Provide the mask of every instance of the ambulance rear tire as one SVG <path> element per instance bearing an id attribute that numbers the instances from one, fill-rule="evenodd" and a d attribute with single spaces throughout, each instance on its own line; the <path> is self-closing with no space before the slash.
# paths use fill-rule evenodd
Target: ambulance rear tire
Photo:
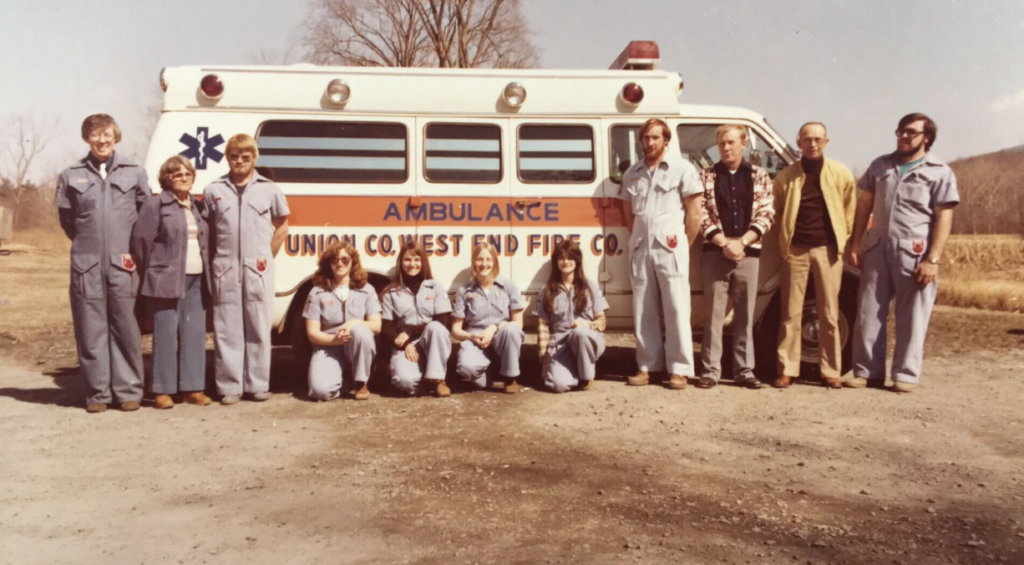
<path id="1" fill-rule="evenodd" d="M 295 294 L 290 311 L 290 340 L 293 362 L 293 373 L 290 382 L 296 387 L 308 382 L 308 369 L 312 354 L 312 346 L 307 335 L 305 320 L 302 315 L 304 306 L 311 287 L 305 287 Z"/>

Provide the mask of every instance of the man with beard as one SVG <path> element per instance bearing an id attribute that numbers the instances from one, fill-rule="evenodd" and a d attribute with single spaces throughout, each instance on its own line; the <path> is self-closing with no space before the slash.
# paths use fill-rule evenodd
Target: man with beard
<path id="1" fill-rule="evenodd" d="M 959 201 L 956 179 L 951 168 L 929 152 L 937 137 L 937 126 L 927 115 L 913 112 L 901 119 L 896 130 L 897 148 L 894 153 L 876 159 L 861 179 L 852 240 L 851 261 L 863 269 L 857 322 L 853 346 L 854 378 L 845 384 L 852 388 L 883 387 L 885 379 L 886 355 L 886 322 L 891 301 L 895 301 L 896 340 L 891 372 L 896 392 L 908 393 L 919 381 L 928 322 L 936 296 L 940 258 L 951 229 L 954 208 Z M 869 218 L 873 220 L 872 228 L 865 233 Z"/>
<path id="2" fill-rule="evenodd" d="M 701 196 L 703 189 L 694 166 L 677 155 L 667 152 L 672 132 L 663 120 L 652 118 L 643 124 L 640 133 L 645 159 L 626 169 L 618 194 L 627 228 L 630 232 L 630 269 L 639 372 L 626 381 L 631 387 L 650 384 L 649 372 L 670 371 L 668 387 L 675 390 L 683 389 L 695 374 L 690 322 L 689 247 L 697 235 L 701 218 Z M 665 331 L 662 335 L 660 320 L 664 313 Z"/>
<path id="3" fill-rule="evenodd" d="M 289 209 L 284 195 L 278 186 L 254 170 L 258 155 L 258 145 L 250 135 L 238 134 L 228 140 L 225 152 L 231 172 L 206 187 L 204 195 L 209 211 L 214 312 L 215 374 L 222 405 L 236 404 L 244 392 L 252 401 L 266 401 L 269 397 L 271 343 L 270 339 L 274 297 L 274 257 L 287 237 Z"/>

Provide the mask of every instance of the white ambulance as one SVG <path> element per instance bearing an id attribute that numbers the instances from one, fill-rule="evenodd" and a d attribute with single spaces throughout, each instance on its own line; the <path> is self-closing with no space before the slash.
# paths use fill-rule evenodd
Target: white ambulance
<path id="1" fill-rule="evenodd" d="M 584 250 L 587 275 L 600 283 L 610 304 L 609 327 L 627 329 L 633 326 L 627 249 L 628 233 L 615 199 L 623 171 L 643 156 L 638 137 L 640 125 L 650 117 L 664 118 L 674 131 L 669 151 L 678 151 L 700 169 L 718 160 L 714 129 L 725 123 L 745 124 L 751 133 L 747 159 L 775 174 L 799 156 L 762 116 L 746 109 L 679 103 L 683 85 L 680 74 L 655 70 L 660 56 L 655 42 L 632 42 L 609 70 L 464 69 L 323 67 L 311 65 L 164 68 L 160 80 L 165 94 L 163 111 L 153 136 L 145 166 L 155 187 L 160 164 L 171 155 L 183 154 L 195 163 L 197 190 L 229 171 L 223 152 L 226 139 L 239 132 L 253 135 L 259 146 L 258 170 L 281 185 L 291 208 L 289 237 L 276 259 L 275 342 L 292 343 L 302 357 L 309 349 L 300 316 L 320 252 L 333 241 L 348 240 L 358 248 L 374 286 L 381 290 L 395 269 L 397 252 L 405 238 L 419 238 L 431 257 L 433 272 L 452 292 L 469 277 L 471 247 L 486 240 L 501 252 L 501 271 L 515 280 L 529 300 L 528 315 L 547 278 L 549 251 L 563 238 L 574 238 Z M 773 239 L 768 237 L 762 254 L 757 308 L 757 367 L 767 377 L 774 371 L 779 309 L 780 262 Z M 841 331 L 847 368 L 858 274 L 851 268 L 843 281 Z M 699 238 L 691 251 L 692 324 L 699 336 L 703 316 Z M 804 316 L 804 362 L 817 366 L 817 325 L 811 284 Z"/>

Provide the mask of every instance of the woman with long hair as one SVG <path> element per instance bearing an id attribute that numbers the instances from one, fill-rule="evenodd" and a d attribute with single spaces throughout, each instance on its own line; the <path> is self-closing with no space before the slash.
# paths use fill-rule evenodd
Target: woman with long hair
<path id="1" fill-rule="evenodd" d="M 596 373 L 596 362 L 605 350 L 603 332 L 606 326 L 606 318 L 604 311 L 608 309 L 608 304 L 596 283 L 586 280 L 583 267 L 583 255 L 579 245 L 569 238 L 558 243 L 551 256 L 550 275 L 536 308 L 538 320 L 538 344 L 544 382 L 551 391 L 561 393 L 578 386 L 580 390 L 589 390 Z"/>
<path id="2" fill-rule="evenodd" d="M 353 389 L 354 400 L 366 400 L 370 397 L 367 385 L 375 352 L 375 335 L 381 332 L 381 306 L 374 288 L 368 282 L 368 275 L 361 265 L 360 256 L 354 246 L 346 241 L 329 244 L 320 258 L 318 269 L 313 278 L 313 287 L 307 299 L 303 315 L 306 320 L 307 335 L 313 347 L 308 376 L 310 397 L 321 402 L 340 397 L 345 365 L 352 371 Z"/>
<path id="3" fill-rule="evenodd" d="M 396 388 L 408 394 L 432 391 L 439 397 L 451 396 L 445 381 L 447 365 L 451 352 L 450 331 L 452 305 L 443 284 L 433 279 L 429 259 L 424 249 L 417 240 L 411 239 L 403 245 L 399 253 L 394 277 L 382 294 L 383 318 L 382 334 L 392 346 L 390 365 L 391 381 Z"/>
<path id="4" fill-rule="evenodd" d="M 473 248 L 471 268 L 472 278 L 458 289 L 453 313 L 452 334 L 456 339 L 462 340 L 458 355 L 456 370 L 460 377 L 481 389 L 491 384 L 489 369 L 493 360 L 498 360 L 498 375 L 506 381 L 505 393 L 518 393 L 523 389 L 517 382 L 520 372 L 520 351 L 525 336 L 522 328 L 524 303 L 519 290 L 513 281 L 499 275 L 500 271 L 497 251 L 490 243 L 483 243 Z"/>

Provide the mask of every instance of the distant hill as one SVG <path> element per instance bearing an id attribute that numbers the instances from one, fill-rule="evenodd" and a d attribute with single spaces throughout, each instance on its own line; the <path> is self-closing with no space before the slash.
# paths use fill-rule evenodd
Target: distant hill
<path id="1" fill-rule="evenodd" d="M 949 163 L 957 177 L 961 200 L 954 216 L 953 234 L 1024 234 L 1024 145 L 989 153 L 961 159 Z"/>

